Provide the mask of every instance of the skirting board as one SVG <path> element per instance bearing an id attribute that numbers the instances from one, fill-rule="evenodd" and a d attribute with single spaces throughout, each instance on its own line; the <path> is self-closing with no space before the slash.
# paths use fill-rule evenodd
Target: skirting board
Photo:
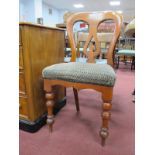
<path id="1" fill-rule="evenodd" d="M 21 119 L 19 121 L 19 129 L 29 132 L 33 133 L 37 131 L 43 126 L 46 124 L 47 114 L 47 112 L 45 113 L 39 118 L 35 121 L 33 122 Z M 54 108 L 54 115 L 56 115 L 61 109 L 62 108 L 66 105 L 66 98 L 64 98 L 61 102 L 56 105 L 58 106 Z"/>

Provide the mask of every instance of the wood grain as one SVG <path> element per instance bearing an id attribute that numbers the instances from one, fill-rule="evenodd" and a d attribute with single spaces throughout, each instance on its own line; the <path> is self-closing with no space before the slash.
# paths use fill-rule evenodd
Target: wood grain
<path id="1" fill-rule="evenodd" d="M 20 110 L 20 118 L 22 118 L 23 120 L 23 115 L 27 117 L 24 117 L 24 118 L 30 120 L 30 121 L 34 121 L 44 113 L 46 112 L 45 98 L 44 96 L 45 94 L 43 90 L 43 86 L 42 71 L 45 66 L 51 65 L 57 63 L 63 62 L 64 58 L 64 30 L 62 29 L 48 27 L 37 25 L 26 23 L 20 23 L 19 32 L 20 35 L 19 40 L 20 47 L 19 50 L 20 50 L 19 55 L 19 68 L 20 72 L 19 81 L 19 90 L 20 100 L 23 106 L 22 105 L 22 110 Z M 55 87 L 55 91 L 57 91 L 56 101 L 61 100 L 63 99 L 65 94 L 64 92 L 64 88 L 60 87 Z"/>

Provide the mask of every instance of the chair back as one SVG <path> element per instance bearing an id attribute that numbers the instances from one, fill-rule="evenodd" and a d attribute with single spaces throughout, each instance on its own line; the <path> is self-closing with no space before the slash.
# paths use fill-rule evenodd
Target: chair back
<path id="1" fill-rule="evenodd" d="M 100 24 L 101 23 L 107 20 L 113 20 L 115 23 L 115 27 L 110 44 L 108 49 L 107 56 L 107 63 L 112 66 L 114 65 L 114 51 L 117 40 L 120 34 L 122 23 L 122 16 L 114 12 L 110 11 L 105 11 L 107 12 L 91 12 L 93 13 L 88 12 L 76 13 L 70 16 L 67 21 L 67 32 L 71 48 L 72 53 L 71 57 L 71 61 L 74 62 L 76 61 L 77 51 L 76 45 L 74 37 L 73 28 L 74 24 L 79 21 L 82 21 L 87 23 L 89 28 L 88 30 L 88 34 L 85 39 L 86 40 L 84 46 L 83 51 L 84 55 L 88 58 L 87 62 L 92 63 L 94 63 L 97 56 L 100 55 L 101 50 L 100 46 L 100 42 L 101 42 L 98 37 L 97 32 L 98 27 Z M 90 52 L 87 52 L 88 46 L 89 48 Z M 91 42 L 93 41 L 94 43 Z"/>

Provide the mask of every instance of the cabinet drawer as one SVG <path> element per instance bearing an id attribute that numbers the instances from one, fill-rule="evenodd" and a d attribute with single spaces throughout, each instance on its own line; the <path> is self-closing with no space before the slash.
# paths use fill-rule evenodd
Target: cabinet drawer
<path id="1" fill-rule="evenodd" d="M 19 93 L 25 95 L 26 95 L 26 90 L 25 81 L 24 72 L 19 72 Z"/>
<path id="2" fill-rule="evenodd" d="M 19 68 L 22 69 L 23 69 L 24 65 L 23 60 L 23 55 L 22 46 L 19 46 Z"/>
<path id="3" fill-rule="evenodd" d="M 27 103 L 27 98 L 25 97 L 19 97 L 19 112 L 20 114 L 25 116 L 26 118 L 28 114 L 27 105 L 28 101 Z"/>

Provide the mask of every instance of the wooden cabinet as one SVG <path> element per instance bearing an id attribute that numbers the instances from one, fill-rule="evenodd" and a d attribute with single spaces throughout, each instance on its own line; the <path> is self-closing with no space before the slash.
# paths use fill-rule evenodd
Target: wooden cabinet
<path id="1" fill-rule="evenodd" d="M 47 66 L 57 63 L 63 62 L 64 58 L 64 38 L 65 32 L 63 29 L 47 27 L 28 23 L 20 23 L 19 26 L 19 108 L 20 124 L 26 123 L 34 127 L 40 121 L 45 117 L 46 109 L 44 92 L 43 87 L 42 69 Z M 57 95 L 56 98 L 56 106 L 61 107 L 60 105 L 65 103 L 65 91 L 63 87 L 57 86 L 55 89 Z"/>

